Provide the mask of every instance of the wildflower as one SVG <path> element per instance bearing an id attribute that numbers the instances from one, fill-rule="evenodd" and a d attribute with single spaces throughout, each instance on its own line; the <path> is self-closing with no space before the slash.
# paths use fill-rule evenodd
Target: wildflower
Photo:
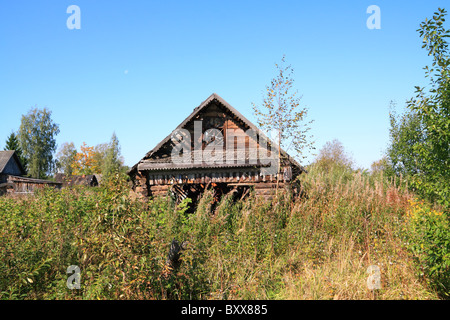
<path id="1" fill-rule="evenodd" d="M 437 216 L 442 216 L 443 214 L 443 212 L 434 211 L 434 214 Z"/>

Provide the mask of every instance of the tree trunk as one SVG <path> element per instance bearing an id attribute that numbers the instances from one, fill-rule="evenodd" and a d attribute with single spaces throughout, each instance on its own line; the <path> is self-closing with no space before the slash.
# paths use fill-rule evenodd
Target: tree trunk
<path id="1" fill-rule="evenodd" d="M 279 175 L 281 168 L 281 130 L 279 130 L 278 143 L 278 160 L 277 177 L 276 194 L 277 195 L 278 195 L 279 181 Z"/>

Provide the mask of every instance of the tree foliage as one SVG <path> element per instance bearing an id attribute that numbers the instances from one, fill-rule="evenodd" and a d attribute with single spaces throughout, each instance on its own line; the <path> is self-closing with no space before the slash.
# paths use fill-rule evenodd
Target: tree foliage
<path id="1" fill-rule="evenodd" d="M 77 151 L 75 147 L 73 142 L 68 143 L 66 142 L 61 145 L 61 146 L 56 156 L 56 169 L 62 171 L 65 175 L 69 176 L 73 174 L 73 170 L 75 159 L 76 159 Z"/>
<path id="2" fill-rule="evenodd" d="M 319 151 L 319 153 L 316 159 L 316 162 L 323 170 L 328 171 L 334 166 L 344 167 L 348 169 L 352 169 L 354 162 L 349 154 L 345 150 L 344 146 L 337 138 L 331 141 L 327 141 L 324 145 Z"/>
<path id="3" fill-rule="evenodd" d="M 95 157 L 94 148 L 93 146 L 88 146 L 84 141 L 81 147 L 80 146 L 81 151 L 76 153 L 74 157 L 74 161 L 73 161 L 71 166 L 73 175 L 87 175 L 101 173 L 101 163 L 98 163 Z"/>
<path id="4" fill-rule="evenodd" d="M 395 104 L 391 102 L 390 123 L 390 144 L 387 150 L 387 156 L 395 174 L 410 177 L 420 173 L 420 155 L 416 150 L 416 145 L 425 143 L 424 129 L 420 118 L 415 110 L 407 110 L 404 114 L 398 115 L 395 110 Z"/>
<path id="5" fill-rule="evenodd" d="M 93 151 L 92 158 L 93 162 L 97 168 L 98 168 L 97 173 L 102 173 L 102 170 L 103 164 L 105 160 L 109 146 L 109 144 L 107 143 L 101 143 L 94 146 Z"/>
<path id="6" fill-rule="evenodd" d="M 52 121 L 51 116 L 51 111 L 45 108 L 43 109 L 38 109 L 37 107 L 30 110 L 27 115 L 23 115 L 21 119 L 21 123 L 18 136 L 20 148 L 21 148 L 28 164 L 28 172 L 31 177 L 38 178 L 44 178 L 55 168 L 55 162 L 53 158 L 53 154 L 56 149 L 56 142 L 55 137 L 59 132 L 59 126 Z"/>
<path id="7" fill-rule="evenodd" d="M 266 94 L 260 107 L 253 102 L 253 109 L 259 125 L 261 129 L 267 132 L 277 132 L 278 137 L 277 141 L 279 146 L 287 151 L 292 147 L 295 151 L 295 156 L 305 159 L 309 151 L 313 149 L 313 141 L 307 135 L 312 121 L 306 122 L 306 118 L 308 110 L 306 107 L 300 108 L 301 97 L 298 97 L 298 92 L 293 89 L 294 80 L 293 75 L 294 69 L 289 65 L 285 66 L 285 56 L 282 57 L 281 64 L 275 64 L 277 71 L 277 75 L 271 81 L 270 85 L 266 87 Z"/>
<path id="8" fill-rule="evenodd" d="M 22 166 L 26 172 L 27 167 L 27 163 L 26 159 L 23 155 L 22 149 L 20 148 L 20 144 L 17 135 L 13 132 L 11 132 L 6 141 L 4 150 L 14 150 L 16 154 L 21 162 Z"/>
<path id="9" fill-rule="evenodd" d="M 116 172 L 125 173 L 125 168 L 123 165 L 123 159 L 120 154 L 120 146 L 117 137 L 114 133 L 109 143 L 103 143 L 93 146 L 89 146 L 84 142 L 80 147 L 80 151 L 77 150 L 72 143 L 64 143 L 58 154 L 58 167 L 68 175 L 80 175 L 101 174 L 104 176 L 105 180 Z"/>
<path id="10" fill-rule="evenodd" d="M 426 77 L 430 82 L 428 88 L 416 86 L 416 95 L 407 104 L 408 112 L 396 121 L 391 116 L 391 136 L 392 142 L 388 154 L 397 172 L 409 176 L 409 182 L 420 196 L 434 202 L 435 201 L 448 208 L 450 207 L 450 77 L 450 59 L 447 39 L 450 35 L 450 31 L 444 28 L 445 17 L 447 13 L 444 9 L 439 9 L 430 20 L 426 19 L 417 31 L 423 39 L 423 46 L 432 58 L 432 66 L 424 68 Z"/>
<path id="11" fill-rule="evenodd" d="M 107 180 L 115 174 L 120 172 L 123 164 L 123 160 L 121 156 L 121 152 L 119 142 L 117 137 L 114 132 L 109 143 L 102 166 L 102 174 L 104 179 Z"/>

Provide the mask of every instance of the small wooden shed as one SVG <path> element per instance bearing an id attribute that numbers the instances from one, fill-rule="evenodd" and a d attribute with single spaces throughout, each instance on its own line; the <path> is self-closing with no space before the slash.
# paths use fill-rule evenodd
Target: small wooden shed
<path id="1" fill-rule="evenodd" d="M 298 175 L 307 170 L 283 150 L 278 151 L 274 143 L 252 123 L 222 98 L 214 93 L 204 101 L 170 134 L 151 150 L 137 163 L 132 167 L 128 173 L 133 183 L 133 189 L 142 196 L 149 196 L 166 195 L 170 192 L 178 201 L 188 197 L 195 199 L 207 188 L 213 188 L 217 196 L 229 192 L 245 193 L 252 187 L 258 195 L 271 199 L 277 187 L 281 188 L 292 185 Z"/>
<path id="2" fill-rule="evenodd" d="M 6 151 L 0 151 L 0 195 L 7 193 L 22 194 L 28 194 L 33 193 L 37 189 L 42 188 L 45 186 L 49 186 L 60 189 L 62 184 L 58 182 L 40 179 L 29 178 L 24 176 L 25 171 L 17 155 L 14 150 L 10 150 Z"/>
<path id="3" fill-rule="evenodd" d="M 88 175 L 72 175 L 68 176 L 62 173 L 56 173 L 54 176 L 55 181 L 59 182 L 63 184 L 63 187 L 69 187 L 78 185 L 82 186 L 86 186 L 95 187 L 99 185 L 99 182 L 97 178 L 99 176 L 94 174 Z"/>

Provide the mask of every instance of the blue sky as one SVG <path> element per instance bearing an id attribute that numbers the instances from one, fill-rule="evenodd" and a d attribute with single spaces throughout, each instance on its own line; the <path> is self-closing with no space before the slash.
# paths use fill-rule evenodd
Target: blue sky
<path id="1" fill-rule="evenodd" d="M 416 29 L 426 17 L 430 18 L 438 7 L 444 7 L 449 1 L 262 1 L 108 1 L 54 0 L 25 1 L 17 0 L 0 2 L 0 148 L 3 149 L 7 135 L 19 129 L 21 116 L 35 106 L 51 109 L 53 120 L 61 127 L 56 143 L 73 142 L 77 148 L 84 142 L 91 146 L 109 141 L 112 133 L 116 132 L 126 164 L 132 166 L 169 133 L 205 99 L 214 91 L 256 124 L 251 104 L 261 102 L 264 89 L 276 72 L 274 64 L 285 54 L 295 73 L 295 87 L 302 96 L 302 105 L 309 109 L 309 118 L 314 120 L 311 131 L 318 149 L 328 140 L 339 139 L 359 166 L 369 168 L 373 161 L 380 159 L 389 142 L 389 101 L 394 100 L 400 109 L 414 94 L 414 86 L 426 84 L 423 67 L 430 63 Z M 366 22 L 370 15 L 366 11 L 371 4 L 381 8 L 381 29 L 367 29 Z M 66 22 L 70 15 L 66 11 L 70 5 L 80 6 L 81 29 L 68 30 Z"/>

